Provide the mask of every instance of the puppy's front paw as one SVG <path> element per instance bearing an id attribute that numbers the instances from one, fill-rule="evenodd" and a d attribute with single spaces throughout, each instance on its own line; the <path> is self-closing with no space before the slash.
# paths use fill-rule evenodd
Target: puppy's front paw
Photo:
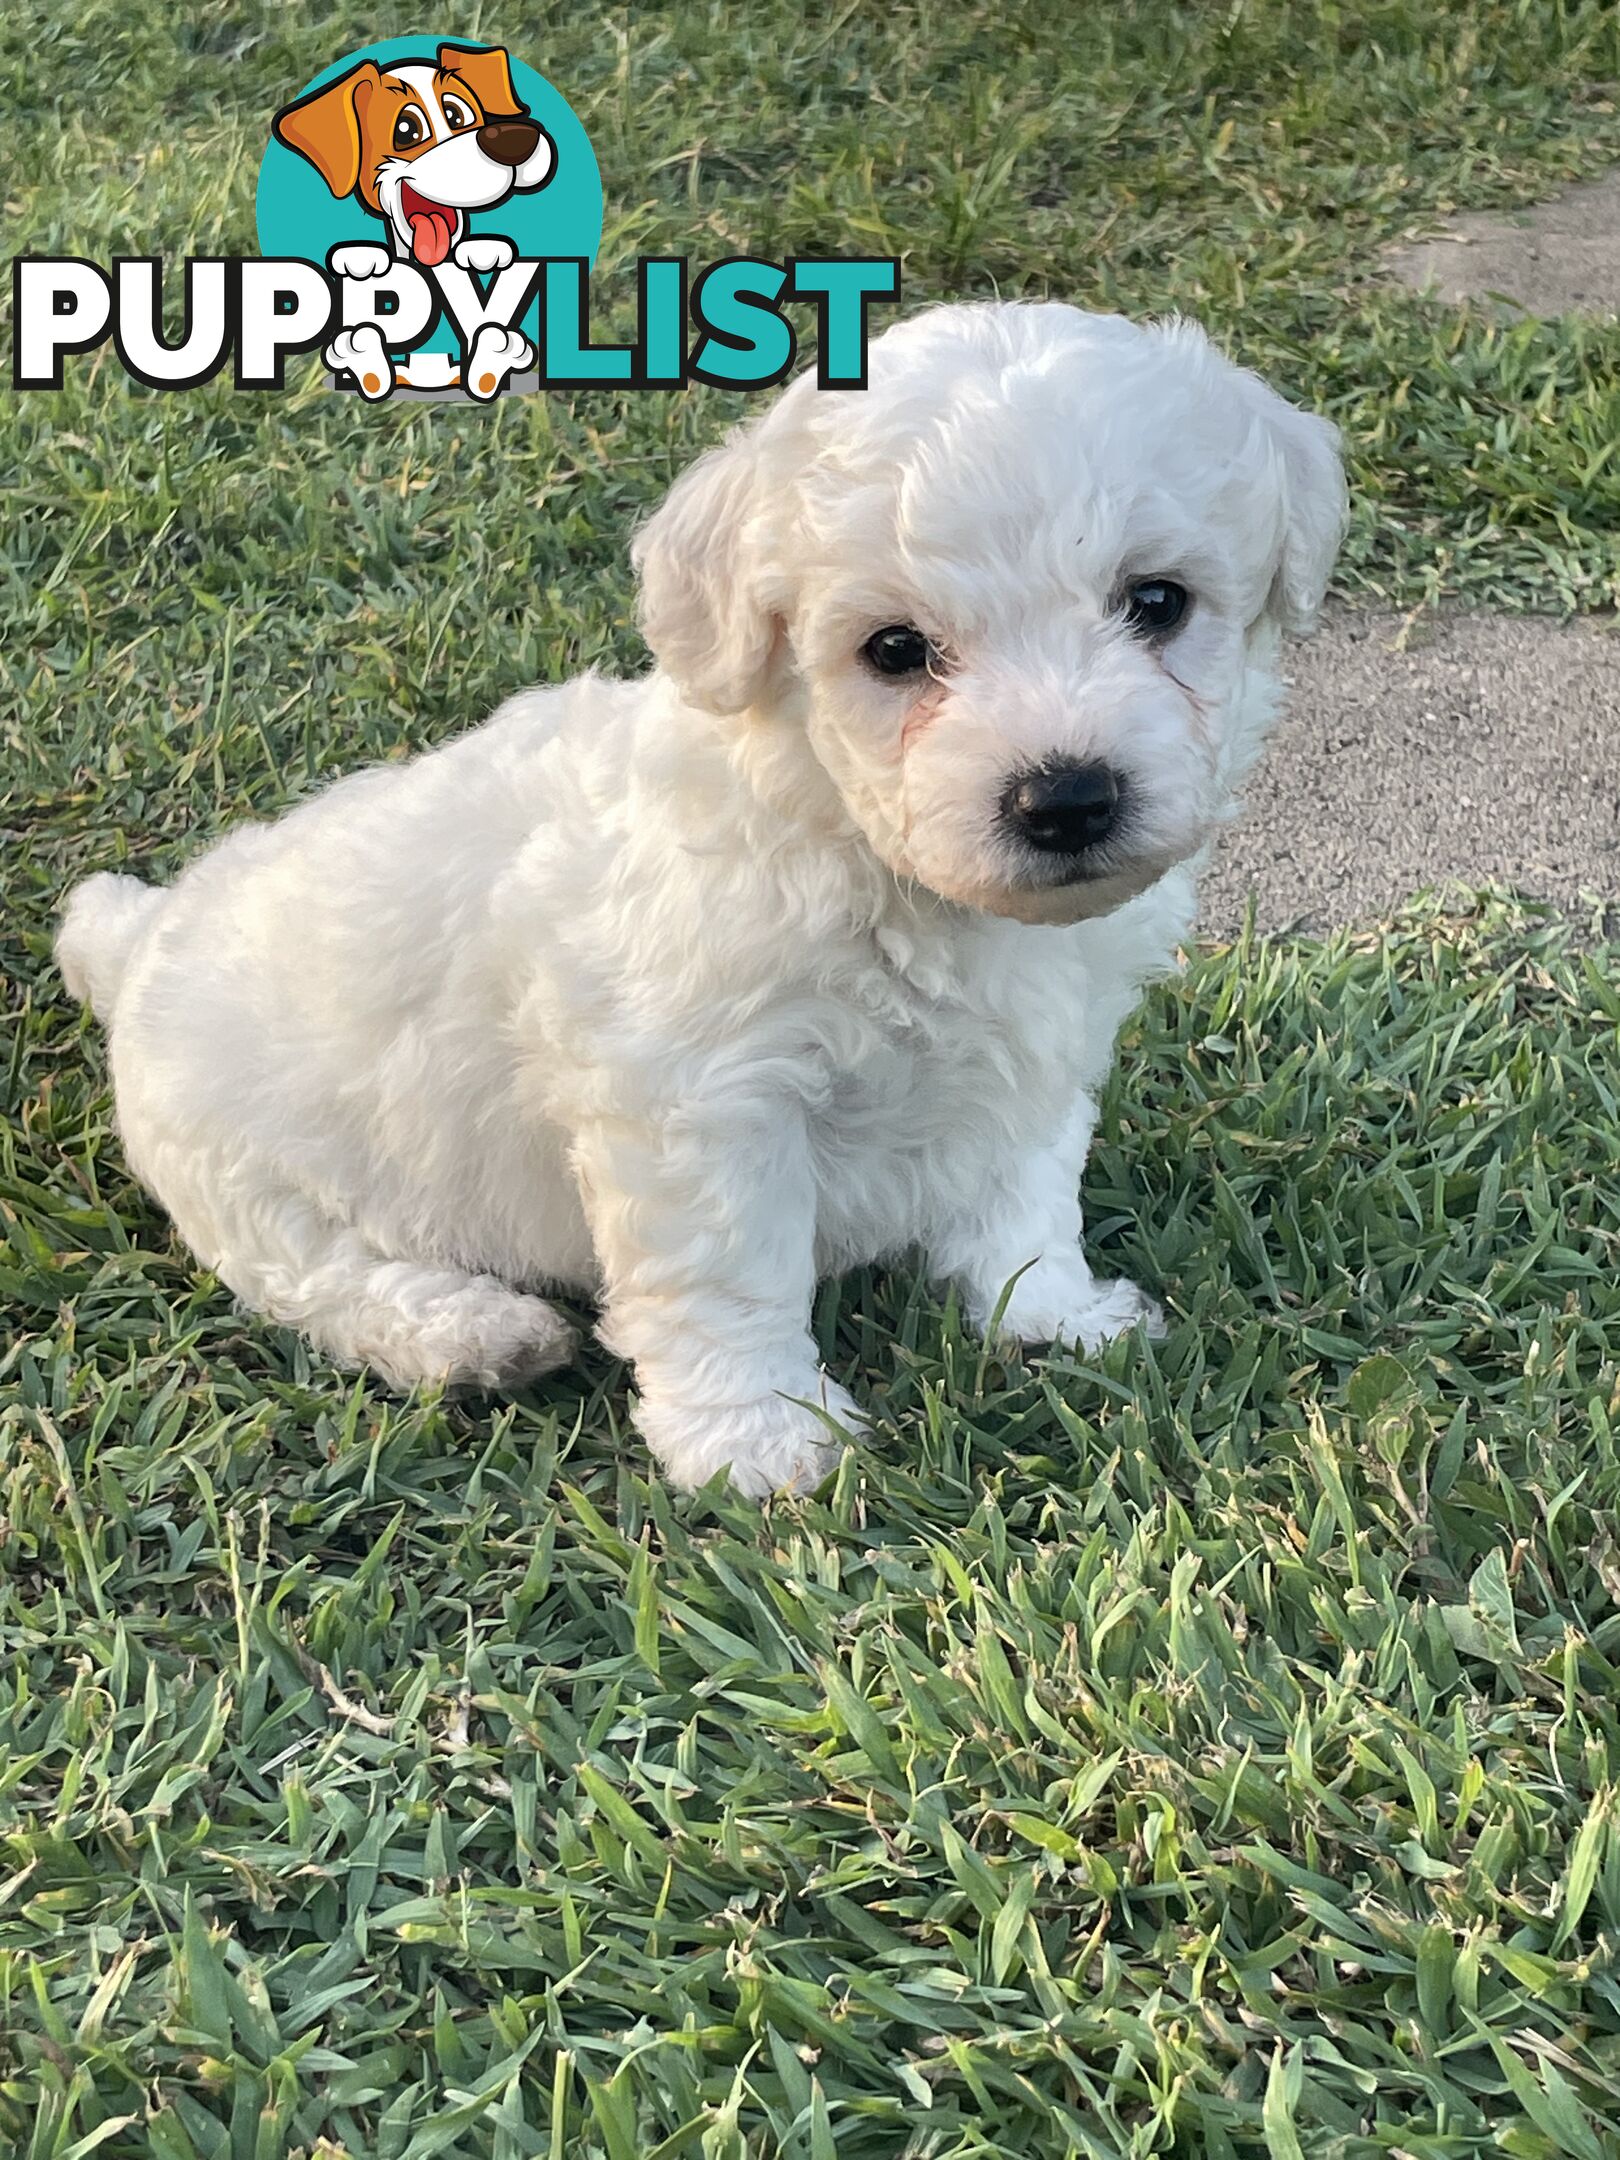
<path id="1" fill-rule="evenodd" d="M 328 255 L 328 266 L 334 276 L 345 279 L 366 280 L 385 275 L 391 267 L 392 259 L 386 247 L 370 243 L 346 243 L 333 248 Z"/>
<path id="2" fill-rule="evenodd" d="M 1070 1343 L 1089 1353 L 1141 1322 L 1150 1338 L 1161 1339 L 1167 1331 L 1161 1306 L 1126 1278 L 1103 1282 L 1088 1276 L 1082 1284 L 1045 1279 L 1038 1265 L 1017 1281 L 1001 1315 L 997 1333 L 1005 1340 L 1021 1344 Z"/>
<path id="3" fill-rule="evenodd" d="M 516 259 L 516 249 L 511 241 L 499 235 L 470 235 L 457 243 L 452 251 L 452 259 L 457 267 L 471 272 L 482 273 L 497 272 L 507 267 Z"/>
<path id="4" fill-rule="evenodd" d="M 801 1402 L 778 1393 L 748 1402 L 714 1407 L 675 1406 L 643 1398 L 638 1415 L 640 1429 L 670 1482 L 683 1489 L 696 1489 L 724 1468 L 739 1493 L 760 1500 L 778 1491 L 810 1491 L 834 1469 L 842 1452 L 839 1437 L 808 1403 L 815 1403 L 840 1425 L 851 1428 L 861 1416 L 848 1392 L 821 1376 L 810 1377 Z"/>
<path id="5" fill-rule="evenodd" d="M 1161 1340 L 1169 1333 L 1162 1306 L 1133 1282 L 1123 1278 L 1093 1284 L 1094 1298 L 1079 1308 L 1070 1322 L 1059 1329 L 1059 1339 L 1070 1341 L 1089 1351 L 1140 1324 L 1150 1339 Z"/>

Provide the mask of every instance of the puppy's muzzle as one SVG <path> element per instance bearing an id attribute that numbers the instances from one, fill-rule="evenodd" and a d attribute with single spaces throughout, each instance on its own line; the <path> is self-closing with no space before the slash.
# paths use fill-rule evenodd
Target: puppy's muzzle
<path id="1" fill-rule="evenodd" d="M 1083 858 L 1115 835 L 1120 821 L 1121 787 L 1119 778 L 1105 763 L 1052 760 L 1013 779 L 1002 798 L 1001 815 L 1005 828 L 1021 845 L 1044 855 Z"/>
<path id="2" fill-rule="evenodd" d="M 538 147 L 541 131 L 537 124 L 527 118 L 513 117 L 486 122 L 477 129 L 475 138 L 479 148 L 495 163 L 514 169 L 520 167 Z"/>

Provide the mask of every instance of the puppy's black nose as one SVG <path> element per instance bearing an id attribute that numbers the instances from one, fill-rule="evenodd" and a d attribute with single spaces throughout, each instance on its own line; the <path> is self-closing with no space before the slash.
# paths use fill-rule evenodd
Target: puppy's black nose
<path id="1" fill-rule="evenodd" d="M 528 118 L 513 117 L 484 122 L 476 131 L 476 140 L 479 146 L 494 162 L 512 168 L 522 165 L 539 144 L 541 130 L 538 125 Z"/>
<path id="2" fill-rule="evenodd" d="M 1049 763 L 1016 779 L 1008 788 L 1002 802 L 1003 817 L 1022 843 L 1042 852 L 1078 854 L 1103 842 L 1117 824 L 1120 790 L 1116 775 L 1104 764 L 1060 761 Z"/>

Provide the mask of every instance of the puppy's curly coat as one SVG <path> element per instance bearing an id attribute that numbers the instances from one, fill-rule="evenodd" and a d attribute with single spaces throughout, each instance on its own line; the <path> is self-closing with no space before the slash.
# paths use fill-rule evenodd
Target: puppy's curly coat
<path id="1" fill-rule="evenodd" d="M 653 673 L 520 693 L 482 727 L 406 766 L 359 772 L 269 824 L 231 833 L 164 891 L 101 875 L 73 893 L 57 947 L 65 977 L 105 1021 L 127 1156 L 197 1252 L 245 1302 L 395 1381 L 509 1382 L 567 1359 L 571 1337 L 542 1289 L 582 1285 L 601 1298 L 603 1339 L 636 1364 L 641 1429 L 670 1478 L 689 1486 L 724 1468 L 752 1494 L 818 1477 L 852 1401 L 820 1372 L 807 1320 L 820 1273 L 916 1248 L 985 1326 L 1012 1280 L 1000 1326 L 1013 1338 L 1096 1343 L 1155 1310 L 1131 1284 L 1095 1280 L 1082 1250 L 1079 1178 L 1119 1023 L 1192 925 L 1195 868 L 1272 720 L 1280 631 L 1308 626 L 1330 574 L 1344 511 L 1335 433 L 1226 361 L 1192 325 L 1143 327 L 1049 303 L 937 308 L 877 339 L 865 392 L 822 393 L 806 380 L 682 476 L 635 544 Z"/>

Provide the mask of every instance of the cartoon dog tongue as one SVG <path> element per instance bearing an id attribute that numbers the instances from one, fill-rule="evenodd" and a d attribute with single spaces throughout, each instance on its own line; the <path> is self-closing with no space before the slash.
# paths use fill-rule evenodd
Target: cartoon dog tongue
<path id="1" fill-rule="evenodd" d="M 411 233 L 412 254 L 415 261 L 427 268 L 443 262 L 449 252 L 458 219 L 456 211 L 430 201 L 407 184 L 402 192 L 402 204 Z"/>

